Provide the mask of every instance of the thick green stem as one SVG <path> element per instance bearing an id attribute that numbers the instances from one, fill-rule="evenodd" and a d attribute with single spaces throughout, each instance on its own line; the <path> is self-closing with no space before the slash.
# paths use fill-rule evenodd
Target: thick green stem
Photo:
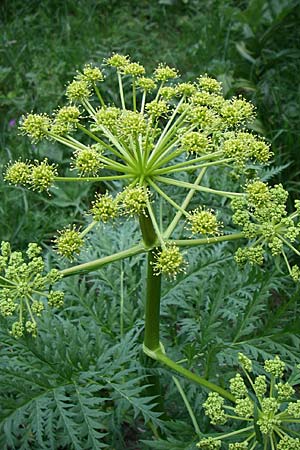
<path id="1" fill-rule="evenodd" d="M 155 350 L 159 345 L 159 326 L 160 322 L 159 318 L 160 310 L 161 284 L 161 275 L 156 275 L 153 264 L 155 261 L 159 249 L 154 247 L 158 239 L 149 214 L 140 216 L 140 226 L 144 242 L 147 247 L 153 247 L 148 251 L 147 272 L 146 303 L 145 314 L 145 328 L 144 345 L 151 350 Z"/>
<path id="2" fill-rule="evenodd" d="M 161 281 L 161 274 L 157 275 L 154 272 L 153 264 L 155 261 L 158 249 L 154 249 L 149 251 L 148 255 L 147 280 L 146 302 L 145 317 L 145 324 L 144 345 L 151 350 L 156 350 L 159 346 L 159 336 L 160 314 Z"/>

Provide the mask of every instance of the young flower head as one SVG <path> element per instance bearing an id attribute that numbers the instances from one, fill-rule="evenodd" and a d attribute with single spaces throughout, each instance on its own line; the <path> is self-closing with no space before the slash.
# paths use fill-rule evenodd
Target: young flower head
<path id="1" fill-rule="evenodd" d="M 121 110 L 119 108 L 113 107 L 102 107 L 97 110 L 95 116 L 95 123 L 92 127 L 92 132 L 93 130 L 97 131 L 98 128 L 102 126 L 106 127 L 107 129 L 111 131 L 115 131 L 119 118 L 121 114 Z"/>
<path id="2" fill-rule="evenodd" d="M 160 64 L 157 67 L 154 72 L 154 76 L 155 80 L 164 82 L 169 80 L 170 79 L 176 78 L 180 75 L 178 75 L 178 70 L 174 68 L 169 67 L 168 65 Z"/>
<path id="3" fill-rule="evenodd" d="M 156 101 L 158 100 L 154 100 L 151 102 L 147 103 L 146 108 L 146 110 L 150 116 L 156 119 L 160 117 L 165 116 L 168 112 L 169 107 L 167 103 L 163 100 Z"/>
<path id="4" fill-rule="evenodd" d="M 82 149 L 75 151 L 73 159 L 73 168 L 79 172 L 80 176 L 84 176 L 95 175 L 104 167 L 101 156 L 101 151 L 99 151 L 98 147 L 91 147 Z"/>
<path id="5" fill-rule="evenodd" d="M 51 119 L 45 114 L 31 114 L 33 113 L 23 116 L 21 125 L 19 128 L 23 134 L 28 135 L 33 143 L 36 143 L 43 139 L 47 137 L 50 127 L 51 123 Z"/>
<path id="6" fill-rule="evenodd" d="M 57 175 L 57 169 L 55 164 L 49 164 L 47 159 L 41 162 L 37 161 L 31 162 L 23 162 L 19 161 L 9 166 L 8 167 L 4 176 L 5 180 L 12 184 L 21 185 L 26 186 L 32 189 L 40 192 L 44 191 L 48 191 L 52 185 L 56 175 Z"/>
<path id="7" fill-rule="evenodd" d="M 116 218 L 119 214 L 118 199 L 115 199 L 107 193 L 105 194 L 97 194 L 94 201 L 92 203 L 92 207 L 89 212 L 93 215 L 93 220 L 97 221 L 101 221 L 105 223 Z"/>
<path id="8" fill-rule="evenodd" d="M 222 442 L 220 441 L 222 440 L 216 440 L 211 437 L 207 437 L 200 440 L 196 445 L 199 448 L 203 450 L 217 450 L 221 449 Z"/>
<path id="9" fill-rule="evenodd" d="M 241 98 L 233 98 L 233 99 L 226 101 L 221 109 L 220 114 L 223 119 L 228 126 L 229 127 L 234 127 L 252 121 L 254 117 L 254 106 L 249 102 Z"/>
<path id="10" fill-rule="evenodd" d="M 55 164 L 49 164 L 47 158 L 41 162 L 35 161 L 35 165 L 32 168 L 30 179 L 30 185 L 32 189 L 40 192 L 44 191 L 48 191 L 51 186 L 52 186 L 54 179 L 57 174 L 57 169 Z"/>
<path id="11" fill-rule="evenodd" d="M 208 210 L 200 207 L 191 212 L 189 215 L 188 221 L 191 228 L 192 233 L 195 234 L 216 235 L 220 235 L 220 229 L 222 225 L 217 219 L 215 214 L 214 214 L 213 210 L 209 209 Z"/>
<path id="12" fill-rule="evenodd" d="M 80 234 L 80 232 L 76 229 L 75 225 L 66 228 L 60 231 L 58 231 L 59 235 L 55 238 L 54 243 L 58 254 L 71 260 L 73 260 L 75 256 L 79 254 L 84 243 L 83 239 Z"/>
<path id="13" fill-rule="evenodd" d="M 52 124 L 50 132 L 59 135 L 69 133 L 76 129 L 79 122 L 80 115 L 80 111 L 77 107 L 73 105 L 68 105 L 70 106 L 65 106 L 61 108 L 56 111 L 55 118 Z"/>
<path id="14" fill-rule="evenodd" d="M 72 102 L 82 102 L 83 100 L 87 100 L 91 95 L 90 83 L 85 79 L 80 79 L 82 80 L 75 80 L 70 83 L 67 87 L 66 91 L 66 95 L 69 101 Z"/>
<path id="15" fill-rule="evenodd" d="M 1 278 L 0 295 L 0 314 L 5 317 L 17 319 L 12 323 L 11 332 L 16 338 L 20 338 L 26 332 L 35 337 L 37 334 L 37 325 L 36 318 L 42 315 L 47 299 L 49 306 L 52 306 L 51 301 L 51 297 L 55 295 L 59 296 L 61 300 L 60 304 L 61 306 L 64 294 L 60 291 L 53 291 L 51 286 L 61 278 L 61 274 L 56 269 L 52 269 L 49 273 L 45 273 L 45 266 L 43 260 L 40 255 L 41 249 L 36 243 L 29 243 L 25 256 L 20 252 L 12 252 L 8 242 L 2 242 L 0 256 L 0 274 Z"/>
<path id="16" fill-rule="evenodd" d="M 157 275 L 162 274 L 166 275 L 171 278 L 176 278 L 177 274 L 184 271 L 185 265 L 184 259 L 182 254 L 177 246 L 173 244 L 169 244 L 157 254 L 155 262 L 153 264 L 154 271 Z"/>
<path id="17" fill-rule="evenodd" d="M 102 72 L 98 67 L 89 64 L 85 65 L 83 69 L 83 73 L 79 73 L 77 77 L 78 80 L 84 80 L 91 83 L 101 82 L 104 81 L 104 76 Z"/>
<path id="18" fill-rule="evenodd" d="M 180 97 L 182 96 L 187 98 L 192 96 L 197 90 L 196 86 L 192 83 L 178 83 L 174 89 L 175 89 L 176 95 Z"/>
<path id="19" fill-rule="evenodd" d="M 220 94 L 222 90 L 222 84 L 215 79 L 207 76 L 208 75 L 202 75 L 197 79 L 200 89 L 204 91 L 209 93 Z"/>
<path id="20" fill-rule="evenodd" d="M 124 191 L 120 193 L 118 199 L 121 203 L 125 215 L 134 216 L 146 215 L 147 206 L 149 199 L 149 192 L 142 186 L 137 186 L 133 187 L 128 187 L 124 189 Z"/>
<path id="21" fill-rule="evenodd" d="M 28 162 L 16 161 L 18 162 L 13 163 L 8 166 L 4 175 L 4 179 L 10 183 L 16 185 L 26 185 L 30 183 L 31 174 L 32 170 L 32 164 Z"/>
<path id="22" fill-rule="evenodd" d="M 146 77 L 139 77 L 136 82 L 137 86 L 142 90 L 149 92 L 153 91 L 156 87 L 156 84 L 154 80 L 150 78 Z"/>
<path id="23" fill-rule="evenodd" d="M 181 143 L 182 147 L 187 153 L 199 155 L 207 153 L 210 149 L 210 140 L 204 133 L 193 131 L 192 132 L 186 133 L 181 137 Z"/>
<path id="24" fill-rule="evenodd" d="M 137 77 L 142 75 L 145 73 L 145 69 L 141 64 L 134 62 L 130 63 L 129 63 L 122 67 L 121 70 L 124 75 L 132 75 L 133 77 Z"/>
<path id="25" fill-rule="evenodd" d="M 118 69 L 123 69 L 130 63 L 130 59 L 128 55 L 126 56 L 115 53 L 113 55 L 105 60 L 106 64 L 110 66 L 115 67 Z"/>

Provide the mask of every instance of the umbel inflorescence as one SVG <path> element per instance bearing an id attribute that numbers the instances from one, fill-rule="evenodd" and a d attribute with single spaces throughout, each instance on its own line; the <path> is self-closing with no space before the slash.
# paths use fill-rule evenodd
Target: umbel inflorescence
<path id="1" fill-rule="evenodd" d="M 52 115 L 30 113 L 22 118 L 20 130 L 36 144 L 43 140 L 64 145 L 70 160 L 70 169 L 75 176 L 63 176 L 56 165 L 48 159 L 41 161 L 17 161 L 7 166 L 5 178 L 9 183 L 48 193 L 54 184 L 62 182 L 112 182 L 119 187 L 119 193 L 113 197 L 111 192 L 97 192 L 89 210 L 91 221 L 84 230 L 72 225 L 58 232 L 54 240 L 55 248 L 60 255 L 72 260 L 80 253 L 89 231 L 100 222 L 106 223 L 121 216 L 139 218 L 142 231 L 145 221 L 152 226 L 155 239 L 148 241 L 143 233 L 144 249 L 157 248 L 152 264 L 154 273 L 174 277 L 186 267 L 181 247 L 214 243 L 228 239 L 248 239 L 249 244 L 243 246 L 236 253 L 237 263 L 262 264 L 267 251 L 275 256 L 282 255 L 290 273 L 296 281 L 300 278 L 299 266 L 290 266 L 287 256 L 287 248 L 300 255 L 295 243 L 300 230 L 298 220 L 300 209 L 298 201 L 295 213 L 288 215 L 286 208 L 287 193 L 281 185 L 271 187 L 256 178 L 241 182 L 240 192 L 221 191 L 205 184 L 205 173 L 219 167 L 243 176 L 249 166 L 267 164 L 273 155 L 268 142 L 246 129 L 256 116 L 253 105 L 241 97 L 223 98 L 221 83 L 206 75 L 198 77 L 194 82 L 180 82 L 178 70 L 160 63 L 151 76 L 145 76 L 145 67 L 126 56 L 115 54 L 105 60 L 102 67 L 86 65 L 68 85 L 66 90 L 67 104 L 54 111 Z M 218 213 L 201 201 L 194 210 L 188 207 L 196 192 L 229 198 L 234 213 L 232 222 L 240 228 L 239 233 L 223 234 L 225 227 Z M 109 76 L 116 75 L 120 101 L 116 105 L 105 89 L 105 78 Z M 173 208 L 174 216 L 167 224 L 158 219 L 158 205 L 164 203 Z M 170 186 L 182 189 L 187 194 L 181 205 L 169 194 Z M 181 221 L 184 239 L 174 239 L 174 231 Z M 130 92 L 124 92 L 124 85 L 130 86 Z"/>
<path id="2" fill-rule="evenodd" d="M 52 289 L 52 285 L 56 283 L 61 277 L 60 272 L 55 269 L 45 272 L 45 265 L 43 259 L 40 255 L 42 250 L 37 244 L 33 243 L 29 244 L 25 255 L 16 251 L 12 252 L 8 242 L 2 242 L 0 252 L 0 313 L 5 317 L 9 318 L 17 315 L 17 319 L 12 322 L 11 333 L 17 338 L 22 336 L 25 331 L 36 337 L 37 331 L 37 326 L 36 317 L 40 316 L 45 307 L 45 299 L 50 307 L 59 307 L 63 306 L 64 292 Z"/>
<path id="3" fill-rule="evenodd" d="M 295 399 L 295 390 L 292 384 L 285 380 L 286 372 L 285 363 L 277 356 L 273 359 L 264 361 L 264 373 L 253 377 L 252 361 L 240 352 L 239 359 L 242 375 L 239 371 L 230 381 L 230 390 L 236 399 L 235 406 L 230 405 L 217 393 L 211 392 L 203 406 L 206 414 L 209 418 L 212 425 L 221 427 L 234 421 L 239 424 L 238 430 L 221 433 L 217 435 L 205 437 L 200 440 L 196 447 L 205 450 L 215 450 L 223 448 L 222 443 L 227 443 L 229 450 L 252 450 L 262 448 L 266 449 L 291 450 L 300 450 L 299 432 L 300 414 L 300 401 Z"/>

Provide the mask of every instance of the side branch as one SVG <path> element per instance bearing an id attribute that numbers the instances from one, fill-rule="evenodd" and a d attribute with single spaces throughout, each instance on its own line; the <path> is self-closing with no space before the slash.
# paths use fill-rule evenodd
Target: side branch
<path id="1" fill-rule="evenodd" d="M 242 233 L 235 233 L 228 235 L 224 235 L 216 237 L 209 237 L 197 239 L 192 239 L 174 240 L 170 241 L 180 247 L 181 246 L 189 246 L 189 247 L 201 245 L 213 244 L 226 241 L 230 241 L 245 238 L 244 234 Z"/>
<path id="2" fill-rule="evenodd" d="M 109 263 L 123 259 L 142 253 L 146 252 L 145 245 L 141 243 L 137 245 L 130 248 L 102 258 L 91 261 L 87 263 L 80 264 L 61 271 L 63 277 L 74 275 L 81 273 L 91 272 L 97 270 L 103 266 Z"/>

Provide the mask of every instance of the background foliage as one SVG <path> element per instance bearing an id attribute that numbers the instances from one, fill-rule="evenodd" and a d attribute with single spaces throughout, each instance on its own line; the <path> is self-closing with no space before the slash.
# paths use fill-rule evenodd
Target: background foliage
<path id="1" fill-rule="evenodd" d="M 10 159 L 47 157 L 63 164 L 66 158 L 61 147 L 45 144 L 35 146 L 18 134 L 17 124 L 24 112 L 49 112 L 62 103 L 66 83 L 85 62 L 97 62 L 114 51 L 131 55 L 150 70 L 161 60 L 178 67 L 184 81 L 206 72 L 223 81 L 225 94 L 229 96 L 241 93 L 254 102 L 259 113 L 255 128 L 271 141 L 275 155 L 273 163 L 281 168 L 264 174 L 273 182 L 284 181 L 285 187 L 296 196 L 300 166 L 297 153 L 300 141 L 298 121 L 300 100 L 300 8 L 297 0 L 226 0 L 162 0 L 149 2 L 145 0 L 102 0 L 30 1 L 9 0 L 1 3 L 1 63 L 0 70 L 1 124 L 0 164 L 2 169 Z M 35 340 L 28 338 L 17 342 L 8 334 L 4 322 L 1 327 L 1 378 L 0 441 L 2 449 L 68 449 L 129 448 L 194 449 L 197 438 L 176 388 L 164 370 L 154 367 L 153 372 L 160 371 L 167 394 L 167 408 L 174 419 L 166 433 L 169 437 L 152 442 L 144 424 L 147 420 L 162 425 L 142 383 L 145 373 L 139 347 L 143 325 L 143 256 L 121 263 L 115 263 L 96 274 L 64 280 L 63 284 L 67 293 L 66 308 L 54 318 L 50 315 L 41 319 L 41 336 Z M 244 350 L 249 356 L 266 358 L 278 353 L 290 365 L 299 362 L 299 319 L 298 290 L 276 269 L 238 271 L 232 259 L 232 246 L 221 245 L 213 248 L 194 250 L 189 254 L 189 270 L 172 284 L 164 283 L 162 310 L 164 320 L 163 339 L 175 359 L 185 359 L 188 366 L 196 364 L 202 373 L 221 384 L 233 373 L 236 353 Z M 31 241 L 43 242 L 49 260 L 54 257 L 46 250 L 56 230 L 71 222 L 80 222 L 93 194 L 88 187 L 67 186 L 53 192 L 51 198 L 4 184 L 0 174 L 0 240 L 10 240 L 14 246 L 21 248 Z M 135 231 L 130 224 L 122 227 L 98 229 L 93 235 L 83 261 L 116 251 L 135 239 Z M 195 386 L 182 382 L 202 431 L 209 430 L 201 410 L 202 394 Z"/>

